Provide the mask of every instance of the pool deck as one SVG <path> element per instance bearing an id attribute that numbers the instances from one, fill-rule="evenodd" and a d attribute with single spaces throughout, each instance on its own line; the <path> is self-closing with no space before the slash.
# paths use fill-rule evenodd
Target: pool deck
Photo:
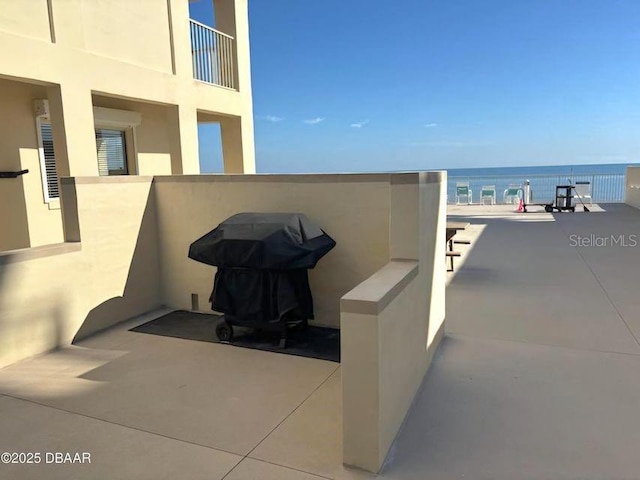
<path id="1" fill-rule="evenodd" d="M 640 267 L 640 211 L 624 205 L 603 205 L 588 213 L 513 213 L 513 206 L 449 206 L 449 218 L 472 223 L 459 237 L 471 239 L 472 245 L 455 247 L 463 252 L 447 288 L 447 334 L 379 477 L 383 479 L 638 479 L 640 470 L 640 327 L 638 282 Z M 214 344 L 129 332 L 129 328 L 150 319 L 151 315 L 119 326 L 80 344 L 0 369 L 0 452 L 90 452 L 92 464 L 0 465 L 0 478 L 27 479 L 109 478 L 114 479 L 273 479 L 294 480 L 370 478 L 366 474 L 341 466 L 341 369 L 336 363 Z M 639 246 L 576 247 L 577 236 L 590 241 L 616 237 L 631 243 L 637 234 Z"/>

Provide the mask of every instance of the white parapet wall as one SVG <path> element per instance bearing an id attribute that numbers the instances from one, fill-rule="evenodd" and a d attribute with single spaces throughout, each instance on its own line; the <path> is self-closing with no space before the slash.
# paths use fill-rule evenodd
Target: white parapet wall
<path id="1" fill-rule="evenodd" d="M 297 212 L 305 214 L 335 239 L 337 245 L 308 273 L 314 300 L 315 319 L 313 324 L 340 328 L 340 298 L 346 293 L 386 264 L 390 257 L 390 197 L 391 179 L 403 174 L 328 174 L 323 175 L 228 175 L 168 176 L 155 178 L 163 294 L 164 304 L 177 308 L 192 310 L 192 298 L 198 298 L 198 311 L 211 312 L 209 298 L 216 268 L 190 260 L 187 256 L 190 244 L 232 215 L 243 212 Z"/>
<path id="2" fill-rule="evenodd" d="M 625 203 L 636 208 L 640 208 L 640 167 L 635 167 L 627 166 L 626 177 Z"/>
<path id="3" fill-rule="evenodd" d="M 341 354 L 343 390 L 343 460 L 345 464 L 377 473 L 380 469 L 421 384 L 444 332 L 445 302 L 445 282 L 446 174 L 442 173 L 417 174 L 413 182 L 408 178 L 391 185 L 390 232 L 390 250 L 392 257 L 385 266 L 345 295 L 341 301 Z"/>
<path id="4" fill-rule="evenodd" d="M 100 177 L 66 178 L 62 180 L 62 208 L 66 242 L 32 248 L 0 252 L 0 367 L 71 343 L 73 339 L 87 336 L 127 319 L 161 306 L 154 197 L 152 190 L 152 177 Z"/>

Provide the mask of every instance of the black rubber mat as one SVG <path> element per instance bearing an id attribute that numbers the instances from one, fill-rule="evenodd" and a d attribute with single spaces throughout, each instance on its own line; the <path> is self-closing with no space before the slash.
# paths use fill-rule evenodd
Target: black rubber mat
<path id="1" fill-rule="evenodd" d="M 292 329 L 289 334 L 286 348 L 279 348 L 279 334 L 274 332 L 260 331 L 234 326 L 234 336 L 230 344 L 235 346 L 338 362 L 340 362 L 340 330 L 314 326 L 310 326 L 305 330 Z M 175 311 L 131 329 L 131 331 L 177 338 L 215 343 L 221 343 L 216 336 L 215 327 L 221 317 L 217 315 L 196 313 L 184 311 Z"/>

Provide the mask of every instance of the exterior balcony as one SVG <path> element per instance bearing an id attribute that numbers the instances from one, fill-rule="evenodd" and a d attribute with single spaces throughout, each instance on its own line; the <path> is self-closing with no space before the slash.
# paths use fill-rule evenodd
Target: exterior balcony
<path id="1" fill-rule="evenodd" d="M 194 20 L 190 18 L 190 31 L 193 75 L 196 80 L 232 90 L 237 90 L 237 68 L 235 60 L 235 41 L 233 37 Z"/>

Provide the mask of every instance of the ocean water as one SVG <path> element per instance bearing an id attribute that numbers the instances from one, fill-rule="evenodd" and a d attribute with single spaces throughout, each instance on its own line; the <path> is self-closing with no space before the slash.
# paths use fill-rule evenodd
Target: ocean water
<path id="1" fill-rule="evenodd" d="M 502 203 L 504 190 L 510 185 L 523 185 L 526 179 L 530 181 L 533 198 L 533 202 L 547 203 L 555 197 L 555 185 L 577 182 L 589 182 L 592 196 L 594 202 L 620 202 L 624 200 L 626 166 L 639 164 L 624 164 L 600 164 L 578 165 L 542 166 L 507 167 L 448 169 L 448 198 L 450 202 L 455 201 L 455 190 L 456 182 L 468 182 L 472 191 L 473 202 L 477 203 L 480 199 L 479 195 L 483 186 L 492 185 L 496 187 L 498 203 Z"/>
<path id="2" fill-rule="evenodd" d="M 627 165 L 639 166 L 640 164 L 631 164 L 625 163 L 623 164 L 596 164 L 574 165 L 535 166 L 513 167 L 461 168 L 463 169 L 448 169 L 448 176 L 502 176 L 525 177 L 528 175 L 560 175 L 569 176 L 573 174 L 580 175 L 605 174 L 625 174 Z"/>

